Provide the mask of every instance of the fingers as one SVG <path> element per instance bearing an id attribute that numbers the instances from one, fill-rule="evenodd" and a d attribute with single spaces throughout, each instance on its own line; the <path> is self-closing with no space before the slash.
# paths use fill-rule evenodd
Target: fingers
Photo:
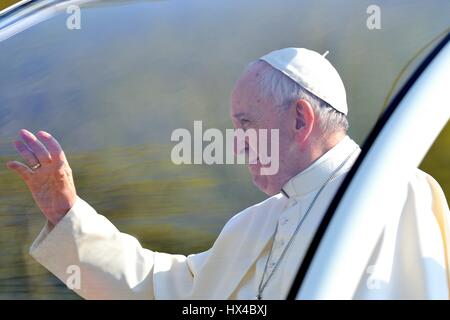
<path id="1" fill-rule="evenodd" d="M 52 161 L 56 161 L 65 162 L 67 161 L 64 152 L 59 143 L 55 138 L 48 133 L 44 131 L 39 131 L 37 134 L 39 138 L 40 138 L 50 154 Z"/>
<path id="2" fill-rule="evenodd" d="M 31 150 L 22 142 L 22 141 L 18 140 L 14 142 L 15 147 L 29 166 L 32 167 L 39 163 L 38 160 Z"/>
<path id="3" fill-rule="evenodd" d="M 30 167 L 34 166 L 37 164 L 46 165 L 53 164 L 58 165 L 68 161 L 58 141 L 48 133 L 44 131 L 40 131 L 37 133 L 37 137 L 27 130 L 22 129 L 19 134 L 23 140 L 23 142 L 19 140 L 14 142 L 16 148 Z"/>
<path id="4" fill-rule="evenodd" d="M 43 144 L 30 132 L 28 130 L 22 129 L 20 132 L 20 136 L 24 141 L 26 145 L 32 152 L 40 163 L 43 165 L 50 164 L 52 159 L 49 152 Z"/>
<path id="5" fill-rule="evenodd" d="M 28 181 L 33 173 L 33 171 L 25 165 L 17 161 L 11 161 L 6 164 L 8 168 L 16 172 L 26 181 Z"/>

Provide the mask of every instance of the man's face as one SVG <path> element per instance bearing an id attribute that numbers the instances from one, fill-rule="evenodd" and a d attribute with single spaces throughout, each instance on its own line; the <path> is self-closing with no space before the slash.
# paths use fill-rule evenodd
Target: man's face
<path id="1" fill-rule="evenodd" d="M 269 195 L 273 195 L 279 193 L 282 186 L 287 181 L 286 162 L 294 140 L 294 132 L 290 129 L 295 127 L 295 120 L 290 118 L 290 114 L 289 110 L 283 110 L 280 106 L 275 106 L 271 99 L 266 98 L 260 93 L 259 80 L 260 74 L 263 68 L 271 68 L 263 62 L 257 62 L 237 81 L 231 97 L 231 115 L 233 124 L 236 129 L 242 129 L 244 130 L 253 129 L 260 133 L 262 128 L 267 130 L 267 149 L 270 153 L 271 148 L 278 148 L 279 155 L 278 159 L 278 172 L 272 175 L 261 174 L 261 168 L 269 166 L 266 164 L 262 164 L 261 157 L 260 148 L 255 148 L 250 144 L 246 143 L 245 153 L 254 153 L 257 158 L 255 164 L 247 164 L 254 184 L 262 191 Z M 279 141 L 276 146 L 271 145 L 271 129 L 279 129 Z M 259 139 L 257 143 L 262 143 Z"/>

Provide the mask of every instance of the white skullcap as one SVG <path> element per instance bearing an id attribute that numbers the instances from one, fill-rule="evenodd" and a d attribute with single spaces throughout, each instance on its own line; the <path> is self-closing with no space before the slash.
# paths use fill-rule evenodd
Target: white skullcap
<path id="1" fill-rule="evenodd" d="M 275 68 L 282 72 L 301 86 L 327 103 L 336 110 L 346 115 L 348 112 L 345 87 L 337 71 L 325 57 L 328 52 L 328 50 L 323 56 L 314 51 L 303 48 L 285 48 L 280 50 L 272 51 L 259 59 L 265 61 Z"/>

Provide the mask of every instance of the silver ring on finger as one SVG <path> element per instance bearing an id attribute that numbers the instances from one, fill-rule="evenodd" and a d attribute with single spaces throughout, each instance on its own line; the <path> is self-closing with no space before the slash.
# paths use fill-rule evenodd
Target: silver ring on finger
<path id="1" fill-rule="evenodd" d="M 40 165 L 42 164 L 38 163 L 33 166 L 31 166 L 31 168 L 32 170 L 36 170 L 40 168 L 42 166 Z"/>

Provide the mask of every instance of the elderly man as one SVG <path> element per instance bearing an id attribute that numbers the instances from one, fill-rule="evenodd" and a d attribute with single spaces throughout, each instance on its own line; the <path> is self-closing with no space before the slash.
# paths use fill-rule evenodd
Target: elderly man
<path id="1" fill-rule="evenodd" d="M 30 251 L 32 256 L 65 283 L 72 274 L 68 271 L 73 265 L 81 269 L 81 284 L 72 288 L 82 297 L 92 299 L 279 299 L 285 298 L 301 261 L 324 213 L 338 188 L 360 152 L 358 145 L 347 135 L 347 104 L 344 86 L 337 72 L 325 57 L 311 50 L 295 48 L 287 48 L 272 52 L 251 63 L 237 82 L 232 94 L 231 113 L 234 127 L 245 129 L 279 129 L 279 171 L 271 176 L 260 174 L 261 162 L 248 165 L 255 186 L 272 197 L 235 215 L 225 226 L 212 247 L 207 251 L 187 256 L 162 253 L 144 249 L 134 237 L 122 233 L 87 203 L 77 196 L 70 167 L 59 144 L 50 134 L 40 131 L 36 136 L 25 130 L 20 131 L 23 141 L 16 141 L 16 147 L 26 161 L 26 165 L 15 161 L 9 162 L 8 167 L 20 174 L 30 189 L 37 204 L 48 220 L 46 225 L 32 245 Z M 368 278 L 364 275 L 354 298 L 448 298 L 448 290 L 443 243 L 434 214 L 422 214 L 420 221 L 432 229 L 426 229 L 415 220 L 418 210 L 414 203 L 415 191 L 432 193 L 424 172 L 419 172 L 410 183 L 408 199 L 400 220 L 387 226 L 380 238 L 383 245 L 372 252 L 373 259 L 392 271 L 388 280 L 375 288 L 369 285 Z M 433 256 L 425 256 L 418 246 L 424 236 L 429 236 L 427 245 L 433 247 Z M 428 269 L 430 258 L 441 268 Z M 438 235 L 423 235 L 426 230 L 437 230 Z"/>

